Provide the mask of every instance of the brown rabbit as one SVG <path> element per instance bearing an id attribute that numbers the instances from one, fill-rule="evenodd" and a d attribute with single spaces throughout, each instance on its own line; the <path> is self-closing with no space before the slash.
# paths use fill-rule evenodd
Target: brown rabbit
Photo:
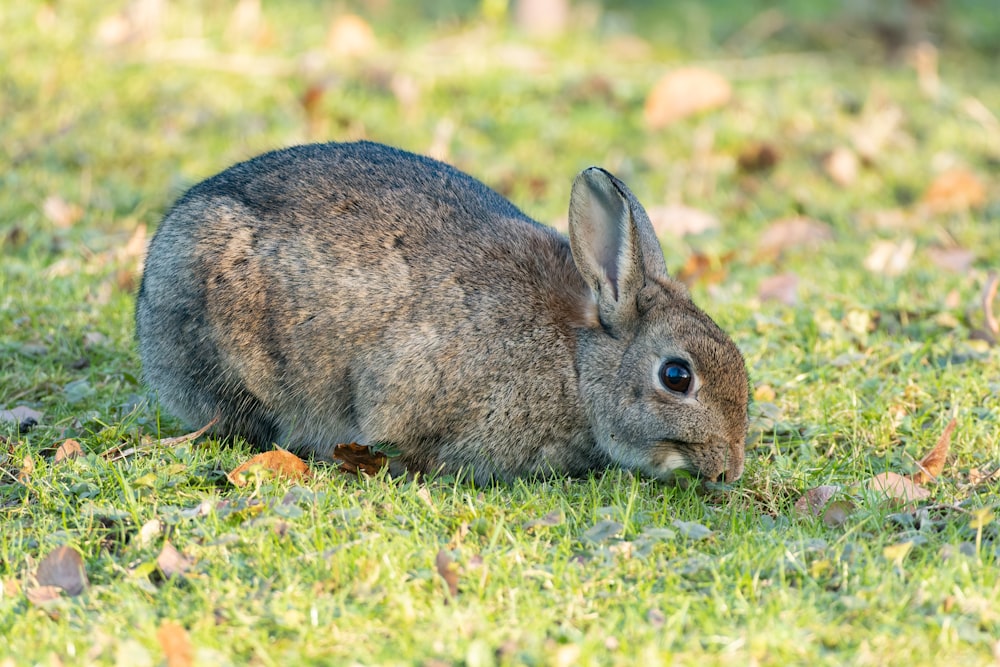
<path id="1" fill-rule="evenodd" d="M 685 288 L 668 277 L 662 252 L 644 209 L 624 184 L 603 169 L 589 168 L 576 177 L 569 203 L 569 239 L 534 221 L 484 184 L 442 163 L 372 142 L 300 146 L 273 152 L 232 167 L 190 189 L 168 213 L 151 242 L 137 304 L 137 332 L 145 376 L 167 410 L 194 427 L 221 415 L 214 432 L 326 457 L 337 442 L 390 443 L 410 470 L 471 473 L 477 481 L 550 473 L 580 474 L 614 464 L 666 480 L 681 468 L 711 480 L 736 480 L 743 470 L 749 384 L 743 358 L 731 339 L 691 300 Z"/>

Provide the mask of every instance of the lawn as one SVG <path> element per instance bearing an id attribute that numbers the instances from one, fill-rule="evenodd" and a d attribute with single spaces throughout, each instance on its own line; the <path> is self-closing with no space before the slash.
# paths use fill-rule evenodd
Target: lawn
<path id="1" fill-rule="evenodd" d="M 275 665 L 906 664 L 996 664 L 1000 655 L 1000 352 L 989 318 L 1000 306 L 988 289 L 1000 263 L 1000 86 L 996 79 L 1000 21 L 985 2 L 887 3 L 879 14 L 860 3 L 784 2 L 577 3 L 549 37 L 518 26 L 507 1 L 201 3 L 136 0 L 130 4 L 23 1 L 0 7 L 0 665 Z M 309 476 L 289 479 L 258 467 L 237 487 L 226 475 L 256 453 L 242 442 L 179 438 L 191 429 L 162 412 L 144 386 L 134 339 L 133 306 L 145 244 L 170 203 L 196 182 L 262 151 L 303 142 L 360 138 L 434 155 L 485 181 L 540 221 L 565 229 L 570 183 L 580 169 L 599 163 L 626 181 L 652 214 L 670 267 L 744 352 L 754 387 L 746 473 L 727 487 L 670 486 L 616 469 L 584 479 L 536 480 L 479 488 L 463 481 L 347 474 L 334 465 L 309 461 Z M 678 97 L 656 93 L 665 76 L 695 66 L 689 102 L 723 88 L 703 109 L 674 117 Z M 921 480 L 920 462 L 955 420 L 948 454 L 934 480 Z M 884 472 L 918 477 L 919 486 L 883 488 L 871 480 Z M 804 508 L 822 487 L 835 487 L 833 500 Z"/>

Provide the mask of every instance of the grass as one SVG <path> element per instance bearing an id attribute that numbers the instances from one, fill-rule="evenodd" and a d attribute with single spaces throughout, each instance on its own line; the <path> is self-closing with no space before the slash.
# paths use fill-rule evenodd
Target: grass
<path id="1" fill-rule="evenodd" d="M 787 3 L 785 29 L 756 42 L 740 31 L 760 10 L 742 2 L 710 12 L 696 2 L 631 14 L 627 3 L 611 3 L 604 17 L 578 12 L 576 30 L 552 43 L 533 42 L 462 2 L 448 15 L 387 7 L 369 18 L 380 41 L 375 53 L 356 61 L 323 55 L 326 31 L 336 12 L 314 3 L 265 4 L 264 27 L 235 33 L 226 4 L 170 3 L 157 34 L 116 46 L 106 37 L 113 8 L 73 1 L 9 3 L 0 8 L 0 191 L 0 409 L 24 405 L 43 413 L 40 425 L 24 435 L 0 423 L 0 664 L 163 664 L 165 653 L 156 633 L 169 620 L 186 628 L 198 664 L 909 664 L 991 664 L 1000 651 L 997 523 L 978 511 L 997 507 L 998 481 L 973 482 L 1000 465 L 1000 352 L 970 337 L 988 270 L 1000 268 L 999 131 L 969 110 L 972 97 L 988 110 L 1000 109 L 990 45 L 1000 28 L 973 3 L 950 3 L 940 55 L 941 96 L 930 100 L 905 61 L 886 60 L 875 34 L 833 2 L 824 17 L 813 3 Z M 721 229 L 692 237 L 663 237 L 671 268 L 700 252 L 725 272 L 691 286 L 696 299 L 734 336 L 746 355 L 759 398 L 745 477 L 725 492 L 700 493 L 613 471 L 589 478 L 477 488 L 445 479 L 418 482 L 349 476 L 317 463 L 306 482 L 260 478 L 239 490 L 224 475 L 252 455 L 247 446 L 206 439 L 169 448 L 142 443 L 184 432 L 145 395 L 133 339 L 132 307 L 139 255 L 127 243 L 143 224 L 150 234 L 166 207 L 189 186 L 241 159 L 284 144 L 361 136 L 423 152 L 444 146 L 448 160 L 499 189 L 539 220 L 562 225 L 572 174 L 594 162 L 618 172 L 650 208 L 677 199 L 719 216 Z M 651 132 L 642 123 L 642 103 L 659 75 L 689 59 L 708 63 L 734 83 L 735 99 L 728 107 Z M 875 472 L 911 472 L 954 415 L 958 423 L 947 468 L 917 513 L 892 505 L 862 487 Z M 35 606 L 25 596 L 38 561 L 63 543 L 80 550 L 91 585 L 82 595 Z M 848 188 L 833 184 L 820 165 L 827 151 L 850 144 L 887 107 L 903 114 L 894 134 Z M 920 202 L 939 173 L 955 164 L 976 173 L 987 189 L 982 205 L 933 215 L 919 213 Z M 827 222 L 834 239 L 762 257 L 758 239 L 773 221 L 796 214 Z M 792 505 L 808 488 L 842 484 L 856 507 L 841 526 L 798 515 Z M 878 241 L 914 242 L 915 253 L 899 276 L 869 271 L 863 263 Z M 761 300 L 761 281 L 786 271 L 799 277 L 797 304 Z M 754 141 L 773 145 L 781 159 L 769 172 L 741 171 L 736 159 Z M 166 540 L 193 562 L 190 571 L 166 580 L 155 566 Z M 939 246 L 971 249 L 972 265 L 947 271 L 930 251 Z M 86 456 L 57 464 L 52 453 L 69 436 L 79 441 Z M 459 592 L 452 596 L 436 564 L 441 551 L 453 562 Z M 131 445 L 139 452 L 115 462 L 101 453 Z M 646 46 L 630 49 L 622 35 L 638 35 Z M 71 208 L 53 213 L 54 196 Z M 140 532 L 157 519 L 162 531 Z"/>

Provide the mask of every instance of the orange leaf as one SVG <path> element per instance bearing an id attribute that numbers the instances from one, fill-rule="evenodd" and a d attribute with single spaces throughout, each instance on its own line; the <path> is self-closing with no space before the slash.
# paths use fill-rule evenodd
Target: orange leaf
<path id="1" fill-rule="evenodd" d="M 923 484 L 933 480 L 942 472 L 950 447 L 952 434 L 957 423 L 954 417 L 949 423 L 933 448 L 918 463 L 920 470 L 908 477 L 916 484 Z"/>
<path id="2" fill-rule="evenodd" d="M 310 469 L 304 461 L 290 452 L 283 450 L 274 450 L 256 455 L 233 470 L 227 476 L 230 482 L 239 487 L 245 486 L 246 482 L 245 474 L 251 467 L 258 466 L 266 470 L 273 472 L 276 476 L 291 479 L 298 479 L 310 476 Z"/>
<path id="3" fill-rule="evenodd" d="M 54 462 L 59 463 L 66 460 L 76 458 L 82 456 L 84 454 L 80 445 L 75 439 L 66 439 L 58 448 L 54 457 Z"/>
<path id="4" fill-rule="evenodd" d="M 360 471 L 370 476 L 375 476 L 388 465 L 388 458 L 384 455 L 367 446 L 354 443 L 336 445 L 332 457 L 339 465 L 339 469 L 344 472 L 354 474 Z"/>
<path id="5" fill-rule="evenodd" d="M 164 621 L 157 632 L 157 638 L 164 653 L 168 667 L 190 667 L 193 663 L 193 650 L 188 633 L 183 626 L 171 621 Z"/>
<path id="6" fill-rule="evenodd" d="M 657 129 L 694 114 L 723 106 L 728 103 L 732 96 L 732 88 L 727 79 L 713 71 L 696 67 L 685 67 L 673 71 L 665 75 L 656 83 L 646 99 L 644 114 L 646 124 L 653 129 Z"/>
<path id="7" fill-rule="evenodd" d="M 986 202 L 987 194 L 984 185 L 975 174 L 965 168 L 954 168 L 940 174 L 929 187 L 923 198 L 923 202 L 934 212 L 950 212 L 982 207 Z"/>

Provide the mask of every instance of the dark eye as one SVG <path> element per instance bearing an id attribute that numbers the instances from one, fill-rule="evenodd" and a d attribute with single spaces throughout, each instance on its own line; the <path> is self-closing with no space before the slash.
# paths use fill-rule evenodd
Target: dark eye
<path id="1" fill-rule="evenodd" d="M 685 363 L 675 360 L 669 360 L 662 364 L 659 371 L 659 380 L 666 389 L 683 394 L 689 390 L 692 379 L 692 375 L 689 368 Z"/>

